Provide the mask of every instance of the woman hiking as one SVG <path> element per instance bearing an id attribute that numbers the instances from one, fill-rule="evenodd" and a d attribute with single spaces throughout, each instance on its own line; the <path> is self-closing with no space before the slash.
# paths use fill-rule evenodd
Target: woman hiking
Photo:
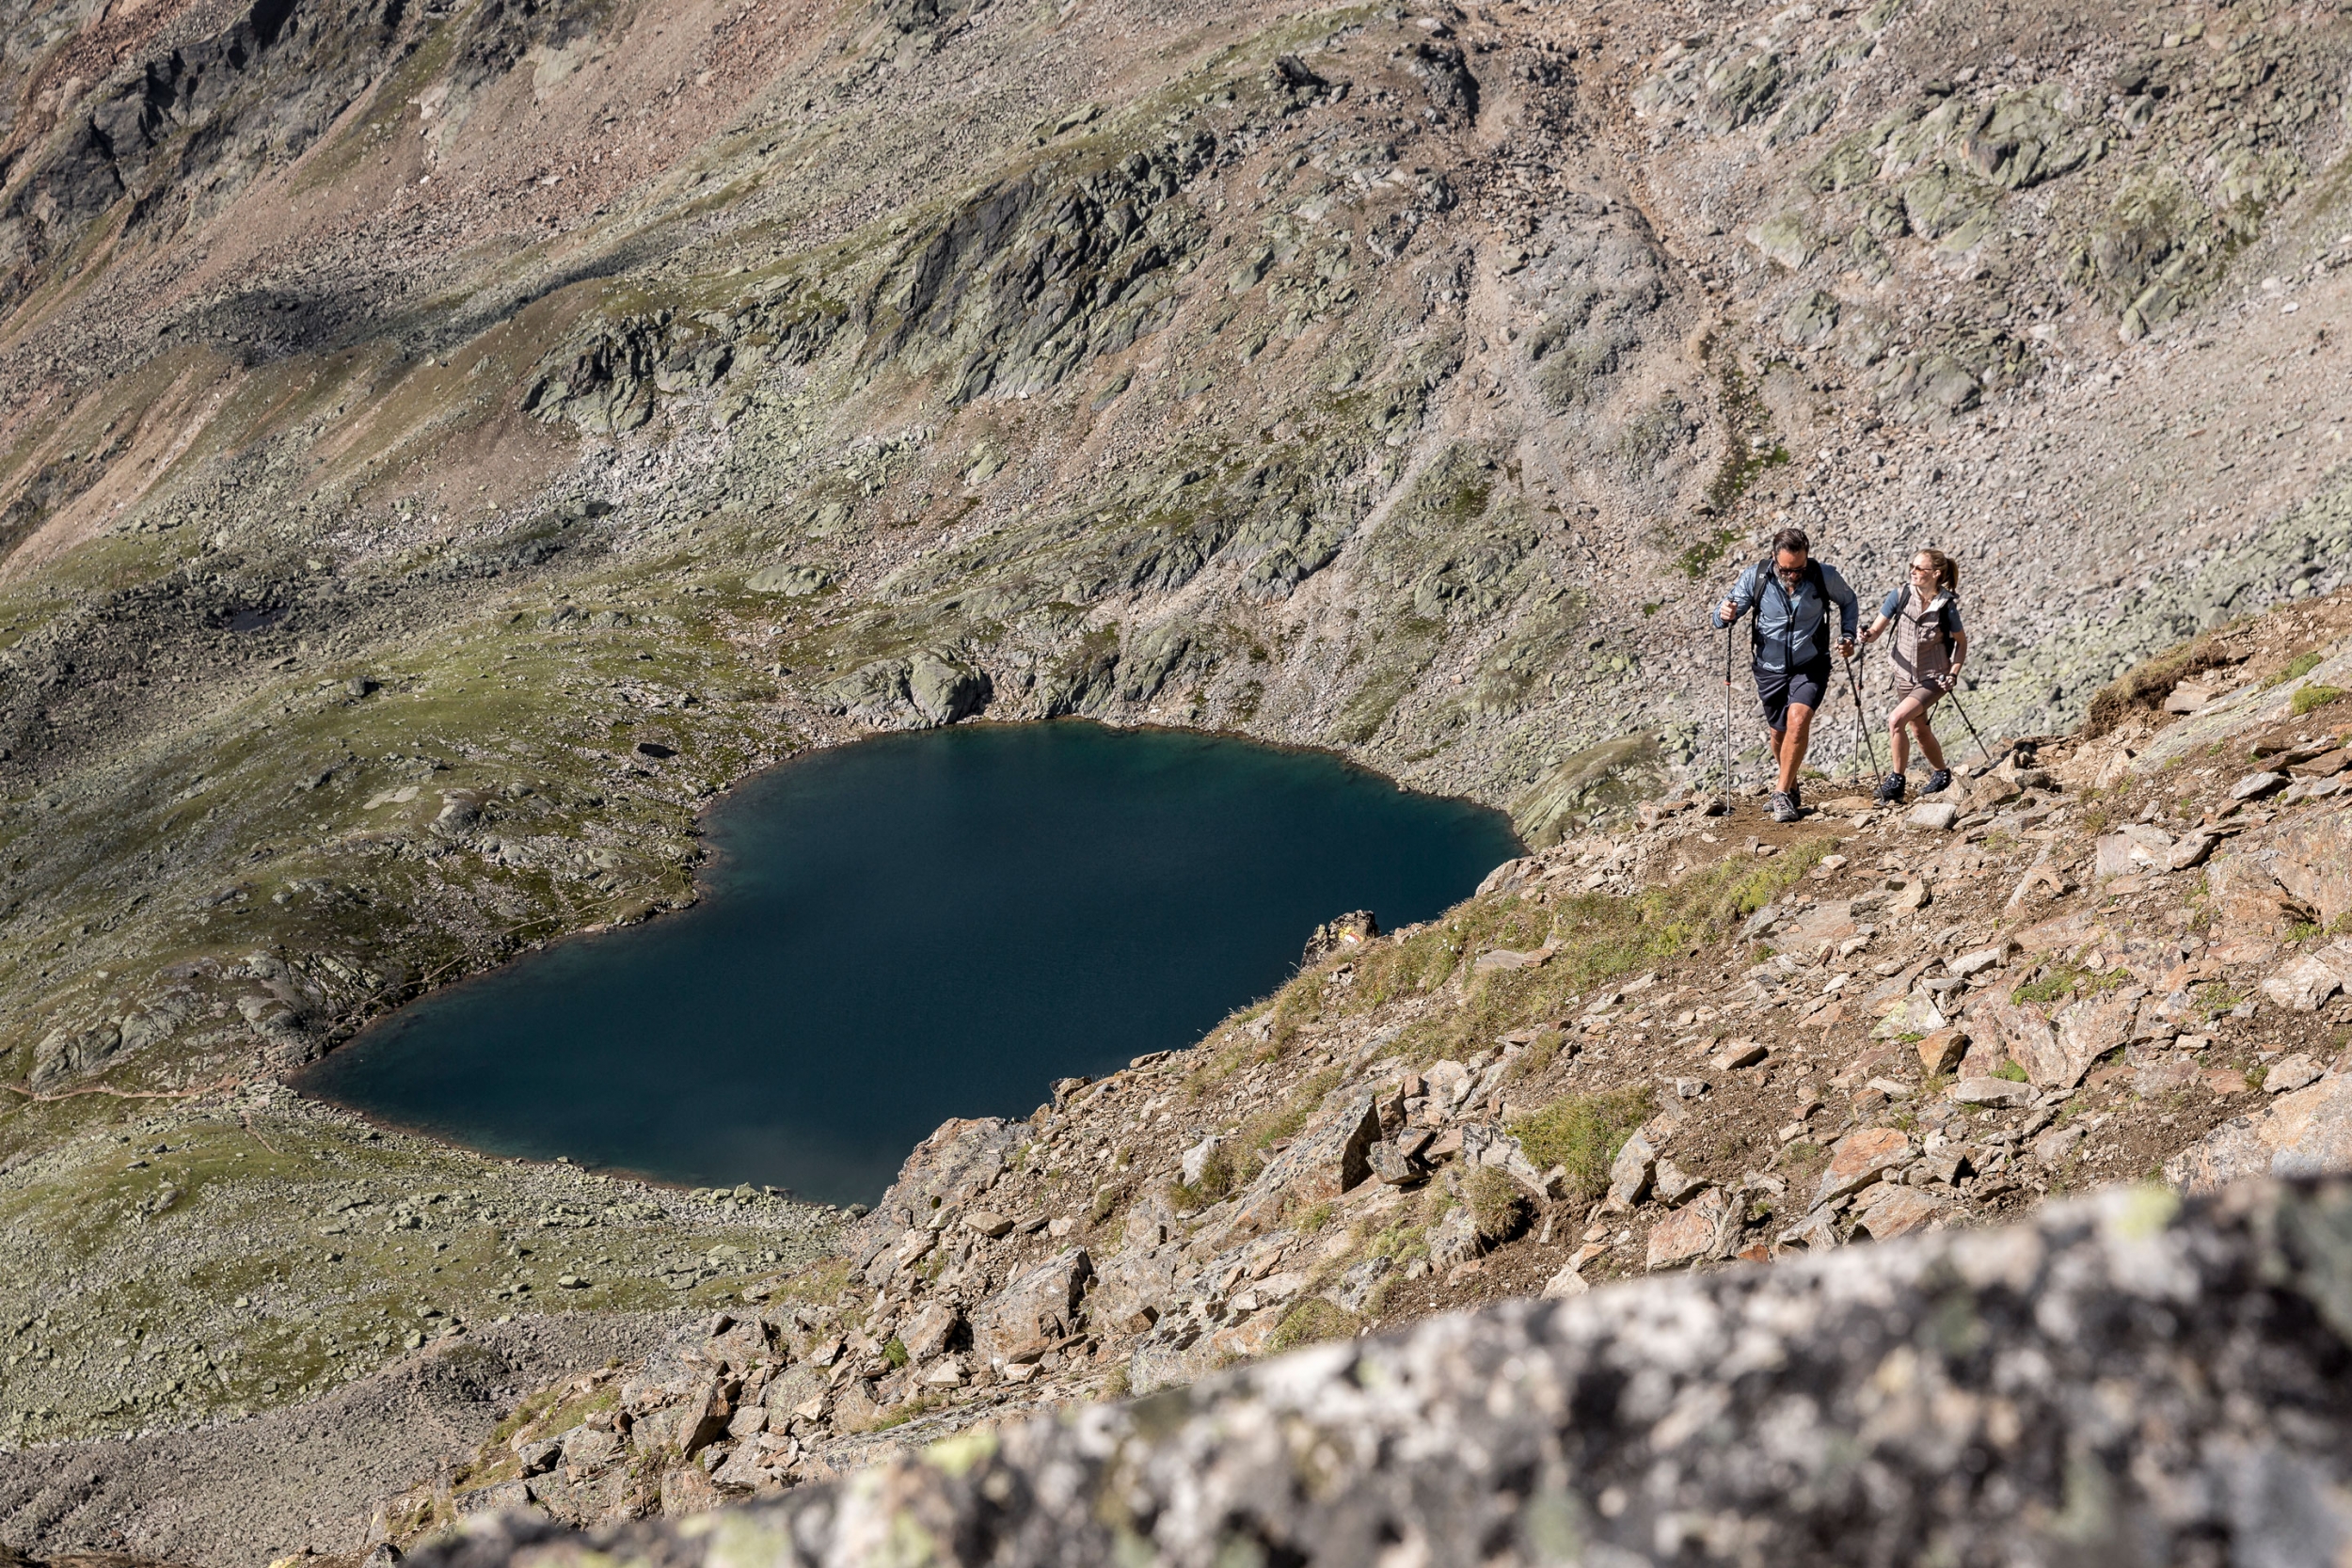
<path id="1" fill-rule="evenodd" d="M 1752 662 L 1770 750 L 1779 770 L 1769 806 L 1775 822 L 1799 821 L 1803 812 L 1799 777 L 1809 748 L 1810 725 L 1832 678 L 1832 610 L 1837 615 L 1836 653 L 1851 659 L 1860 607 L 1854 594 L 1834 568 L 1811 559 L 1808 536 L 1800 529 L 1788 528 L 1774 535 L 1772 555 L 1748 567 L 1715 612 L 1714 626 L 1725 628 L 1752 610 Z"/>
<path id="2" fill-rule="evenodd" d="M 1874 624 L 1861 635 L 1866 645 L 1892 630 L 1890 657 L 1896 673 L 1896 705 L 1888 720 L 1892 769 L 1875 792 L 1879 802 L 1896 805 L 1904 800 L 1910 739 L 1915 736 L 1932 771 L 1921 794 L 1936 794 L 1950 785 L 1951 774 L 1931 723 L 1929 711 L 1951 688 L 1966 658 L 1967 641 L 1958 601 L 1959 569 L 1956 561 L 1939 549 L 1920 549 L 1911 561 L 1908 583 L 1885 596 Z"/>

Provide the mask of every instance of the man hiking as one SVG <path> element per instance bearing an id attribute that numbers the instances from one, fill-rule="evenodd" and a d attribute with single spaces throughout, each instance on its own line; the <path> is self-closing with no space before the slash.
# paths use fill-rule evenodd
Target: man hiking
<path id="1" fill-rule="evenodd" d="M 1915 735 L 1932 771 L 1922 795 L 1936 794 L 1950 785 L 1951 774 L 1931 724 L 1929 709 L 1949 690 L 1966 657 L 1967 641 L 1958 604 L 1958 564 L 1947 553 L 1923 548 L 1912 558 L 1908 584 L 1887 594 L 1872 626 L 1862 634 L 1866 644 L 1891 631 L 1890 657 L 1895 669 L 1896 705 L 1889 718 L 1891 768 L 1875 795 L 1882 804 L 1899 804 L 1904 798 L 1911 736 Z"/>
<path id="2" fill-rule="evenodd" d="M 1835 602 L 1840 614 L 1839 656 L 1851 658 L 1859 615 L 1858 599 L 1835 568 L 1811 561 L 1807 534 L 1791 527 L 1775 534 L 1773 558 L 1748 567 L 1715 614 L 1714 625 L 1724 628 L 1752 610 L 1753 669 L 1779 778 L 1770 804 L 1775 821 L 1796 822 L 1803 812 L 1798 776 L 1808 751 L 1810 724 L 1832 677 L 1827 610 Z"/>

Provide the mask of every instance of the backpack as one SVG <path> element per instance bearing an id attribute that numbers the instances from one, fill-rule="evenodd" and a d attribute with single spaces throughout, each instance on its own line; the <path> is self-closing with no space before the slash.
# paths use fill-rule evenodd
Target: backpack
<path id="1" fill-rule="evenodd" d="M 1757 587 L 1754 607 L 1750 613 L 1752 652 L 1761 654 L 1763 640 L 1760 628 L 1760 611 L 1763 594 L 1767 587 L 1779 588 L 1793 609 L 1794 596 L 1780 584 L 1773 557 L 1756 562 L 1750 570 L 1756 576 Z M 1809 557 L 1800 581 L 1801 586 L 1808 584 L 1815 590 L 1822 604 L 1825 627 L 1833 608 L 1826 588 L 1826 581 L 1820 560 Z"/>
<path id="2" fill-rule="evenodd" d="M 1939 623 L 1940 635 L 1947 666 L 1954 653 L 1956 641 L 1950 628 L 1950 617 L 1941 617 Z M 1943 603 L 1957 604 L 1958 596 L 1956 590 L 1944 590 L 1926 608 L 1932 609 Z M 1896 613 L 1899 616 L 1908 604 L 1914 590 L 1907 580 L 1901 588 Z"/>

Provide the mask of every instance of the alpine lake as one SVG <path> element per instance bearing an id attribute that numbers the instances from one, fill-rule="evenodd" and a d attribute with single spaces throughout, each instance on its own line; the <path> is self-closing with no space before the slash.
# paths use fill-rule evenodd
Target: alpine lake
<path id="1" fill-rule="evenodd" d="M 884 737 L 808 754 L 751 778 L 708 813 L 704 898 L 680 915 L 565 941 L 399 1010 L 308 1072 L 305 1091 L 380 1119 L 499 1154 L 617 1169 L 689 1185 L 767 1184 L 832 1203 L 873 1202 L 913 1146 L 950 1117 L 1025 1116 L 1062 1076 L 1102 1074 L 1142 1053 L 1190 1045 L 1230 1012 L 1282 984 L 1314 926 L 1350 910 L 1374 910 L 1384 928 L 1435 917 L 1520 847 L 1502 815 L 1469 802 L 1416 794 L 1332 756 L 1213 736 L 1059 722 L 966 726 Z"/>

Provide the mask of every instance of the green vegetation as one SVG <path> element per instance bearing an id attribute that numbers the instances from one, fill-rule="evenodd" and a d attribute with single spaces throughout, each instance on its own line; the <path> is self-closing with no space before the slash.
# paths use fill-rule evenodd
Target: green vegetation
<path id="1" fill-rule="evenodd" d="M 1771 861 L 1728 860 L 1629 898 L 1596 892 L 1563 898 L 1548 909 L 1510 895 L 1497 895 L 1458 908 L 1444 920 L 1401 943 L 1375 946 L 1355 957 L 1355 982 L 1336 1002 L 1341 1008 L 1363 1011 L 1398 998 L 1435 991 L 1480 952 L 1500 946 L 1523 950 L 1554 940 L 1554 956 L 1542 968 L 1491 971 L 1468 980 L 1466 1004 L 1415 1024 L 1404 1039 L 1421 1061 L 1451 1053 L 1467 1054 L 1502 1034 L 1559 1016 L 1569 997 L 1692 953 L 1721 938 L 1811 869 L 1833 843 L 1823 838 L 1796 844 Z"/>
<path id="2" fill-rule="evenodd" d="M 2279 671 L 2266 677 L 2261 684 L 2261 689 L 2266 690 L 2307 675 L 2323 662 L 2322 656 L 2315 650 L 2299 656 Z"/>
<path id="3" fill-rule="evenodd" d="M 1319 1296 L 1308 1298 L 1291 1308 L 1277 1328 L 1268 1347 L 1274 1354 L 1311 1344 L 1353 1338 L 1364 1324 L 1366 1320 Z"/>
<path id="4" fill-rule="evenodd" d="M 1471 1168 L 1464 1179 L 1464 1196 L 1480 1240 L 1493 1246 L 1510 1239 L 1522 1229 L 1532 1211 L 1528 1198 L 1510 1177 L 1496 1167 L 1482 1165 Z"/>
<path id="5" fill-rule="evenodd" d="M 2089 708 L 2082 733 L 2092 739 L 2112 730 L 2131 710 L 2158 711 L 2176 685 L 2207 672 L 2228 667 L 2239 661 L 2226 647 L 2225 638 L 2236 624 L 2215 628 L 2137 665 L 2096 693 Z"/>
<path id="6" fill-rule="evenodd" d="M 1741 536 L 1737 529 L 1719 527 L 1705 538 L 1683 548 L 1675 558 L 1675 565 L 1688 578 L 1695 581 L 1708 575 Z"/>
<path id="7" fill-rule="evenodd" d="M 1609 1167 L 1628 1137 L 1654 1112 L 1651 1091 L 1642 1087 L 1629 1087 L 1601 1093 L 1565 1096 L 1512 1123 L 1509 1129 L 1520 1141 L 1529 1157 L 1541 1170 L 1562 1165 L 1567 1172 L 1565 1195 L 1570 1202 L 1590 1202 L 1607 1189 Z"/>
<path id="8" fill-rule="evenodd" d="M 2021 1083 L 2028 1082 L 2028 1076 L 2024 1067 L 2013 1059 L 2006 1059 L 1993 1070 L 1992 1076 L 2010 1082 Z"/>
<path id="9" fill-rule="evenodd" d="M 2010 999 L 2012 1003 L 2049 1006 L 2115 989 L 2129 982 L 2130 971 L 2121 968 L 2100 974 L 2069 962 L 2054 962 L 2043 967 L 2036 976 L 2011 990 Z"/>
<path id="10" fill-rule="evenodd" d="M 2314 683 L 2303 687 L 2296 692 L 2290 702 L 2291 714 L 2299 718 L 2322 706 L 2336 703 L 2347 695 L 2346 689 L 2320 683 Z"/>

